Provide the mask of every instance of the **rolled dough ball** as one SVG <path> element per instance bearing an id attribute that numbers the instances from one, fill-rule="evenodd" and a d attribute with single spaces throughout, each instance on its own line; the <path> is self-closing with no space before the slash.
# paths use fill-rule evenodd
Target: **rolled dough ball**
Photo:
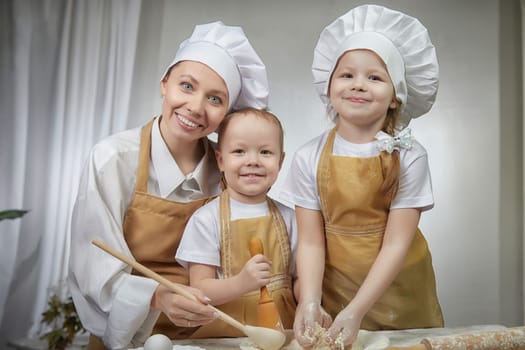
<path id="1" fill-rule="evenodd" d="M 172 350 L 173 346 L 171 340 L 166 336 L 162 334 L 154 334 L 148 338 L 144 344 L 144 350 Z"/>

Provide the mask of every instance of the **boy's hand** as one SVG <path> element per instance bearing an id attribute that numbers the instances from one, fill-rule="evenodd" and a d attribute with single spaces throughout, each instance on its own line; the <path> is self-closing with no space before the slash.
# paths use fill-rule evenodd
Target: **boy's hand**
<path id="1" fill-rule="evenodd" d="M 267 259 L 264 255 L 258 254 L 249 259 L 241 271 L 238 275 L 239 280 L 241 284 L 247 292 L 253 291 L 259 289 L 264 286 L 270 282 L 271 274 L 271 261 Z"/>

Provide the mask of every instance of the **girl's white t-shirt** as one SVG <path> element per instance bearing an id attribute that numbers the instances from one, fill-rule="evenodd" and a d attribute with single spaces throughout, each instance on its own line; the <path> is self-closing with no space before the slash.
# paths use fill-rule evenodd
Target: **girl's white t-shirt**
<path id="1" fill-rule="evenodd" d="M 314 210 L 321 210 L 320 200 L 317 185 L 317 172 L 320 156 L 330 131 L 330 130 L 311 140 L 299 148 L 293 158 L 288 175 L 283 184 L 279 198 L 288 205 L 301 207 Z M 431 178 L 428 162 L 427 153 L 423 146 L 414 139 L 410 149 L 400 148 L 400 173 L 399 190 L 391 205 L 390 209 L 403 208 L 418 208 L 423 211 L 431 209 L 434 205 Z M 363 144 L 350 143 L 336 133 L 333 148 L 333 155 L 365 158 L 378 156 L 380 152 L 379 143 L 388 135 L 381 131 L 376 136 L 374 141 Z"/>

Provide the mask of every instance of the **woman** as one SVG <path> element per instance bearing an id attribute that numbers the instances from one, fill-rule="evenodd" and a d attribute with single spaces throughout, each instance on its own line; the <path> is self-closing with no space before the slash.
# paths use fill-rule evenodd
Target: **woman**
<path id="1" fill-rule="evenodd" d="M 188 285 L 187 271 L 175 262 L 174 257 L 184 228 L 189 217 L 194 211 L 220 192 L 220 176 L 216 163 L 212 146 L 206 136 L 214 132 L 228 111 L 250 106 L 261 108 L 267 105 L 268 87 L 265 67 L 240 27 L 227 26 L 220 22 L 196 26 L 192 36 L 181 44 L 172 63 L 168 66 L 159 86 L 163 100 L 161 115 L 140 128 L 112 135 L 95 146 L 90 154 L 81 179 L 77 200 L 73 211 L 69 284 L 76 307 L 84 327 L 91 333 L 90 349 L 108 348 L 116 349 L 140 346 L 151 333 L 162 333 L 173 339 L 189 337 L 200 326 L 214 319 L 213 311 L 204 305 L 209 300 L 197 290 L 190 289 L 203 304 L 187 301 L 152 280 L 141 276 L 129 267 L 91 244 L 93 238 L 101 240 L 174 282 Z"/>

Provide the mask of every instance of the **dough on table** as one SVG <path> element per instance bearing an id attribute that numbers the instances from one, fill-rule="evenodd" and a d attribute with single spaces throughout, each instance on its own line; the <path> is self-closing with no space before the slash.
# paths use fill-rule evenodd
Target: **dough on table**
<path id="1" fill-rule="evenodd" d="M 377 334 L 364 330 L 360 330 L 355 341 L 352 345 L 351 350 L 383 350 L 389 346 L 390 342 L 386 336 Z M 331 350 L 327 343 L 323 341 L 324 333 L 321 337 L 321 341 L 314 345 L 312 349 L 319 350 Z M 290 343 L 283 348 L 285 350 L 304 350 L 294 338 Z M 341 349 L 345 349 L 342 346 Z"/>
<path id="2" fill-rule="evenodd" d="M 365 330 L 360 330 L 355 341 L 352 345 L 351 350 L 385 350 L 390 344 L 388 337 Z M 331 350 L 326 340 L 326 330 L 316 324 L 316 327 L 314 331 L 315 335 L 318 340 L 312 348 L 314 350 Z M 303 350 L 303 349 L 296 339 L 293 339 L 281 349 L 286 350 Z M 240 350 L 261 350 L 251 342 L 240 344 Z M 345 348 L 341 344 L 341 350 Z"/>

